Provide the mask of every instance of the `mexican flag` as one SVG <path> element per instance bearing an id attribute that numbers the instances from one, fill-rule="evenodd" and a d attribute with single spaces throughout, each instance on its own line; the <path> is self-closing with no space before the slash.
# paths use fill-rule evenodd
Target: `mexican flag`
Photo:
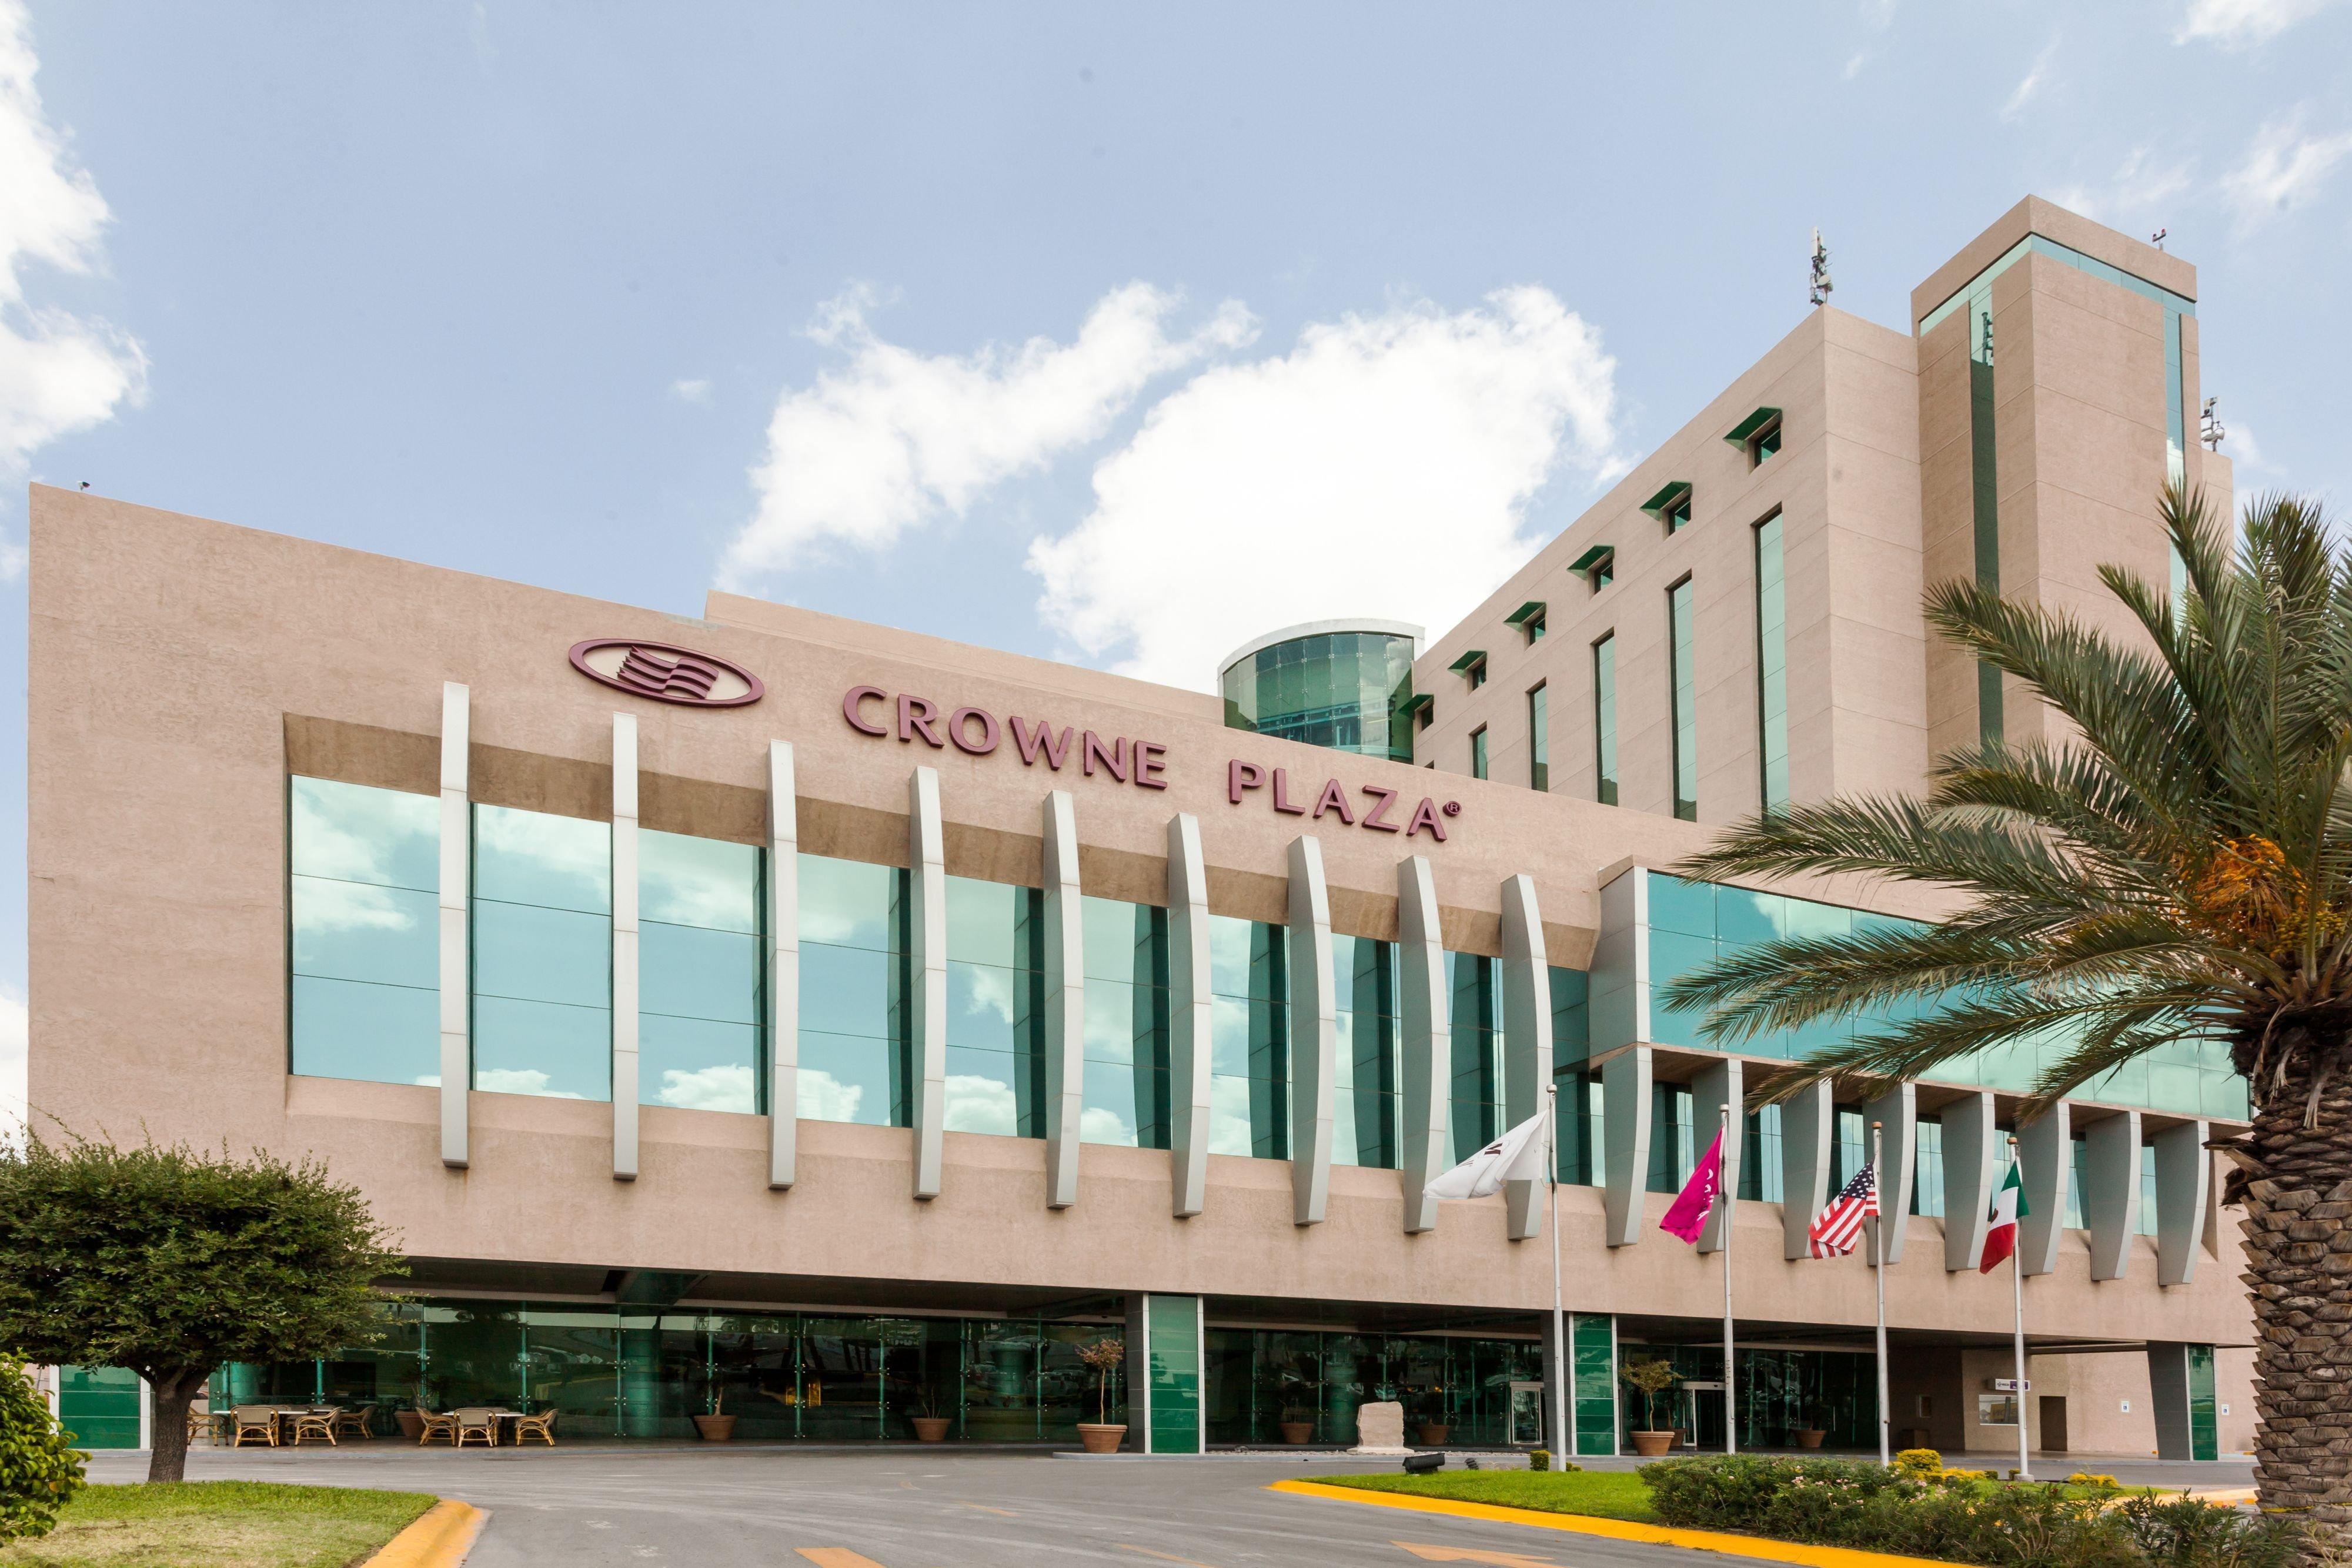
<path id="1" fill-rule="evenodd" d="M 1995 1194 L 1990 1210 L 1990 1228 L 1986 1238 L 1981 1255 L 1980 1272 L 1990 1272 L 1997 1264 L 2013 1256 L 2017 1249 L 2018 1221 L 2029 1212 L 2022 1195 L 2018 1164 L 2012 1160 L 2002 1183 Z"/>

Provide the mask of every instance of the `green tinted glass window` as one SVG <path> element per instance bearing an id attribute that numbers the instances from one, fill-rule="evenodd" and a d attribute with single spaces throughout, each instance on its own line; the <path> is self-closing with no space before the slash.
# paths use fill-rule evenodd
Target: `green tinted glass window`
<path id="1" fill-rule="evenodd" d="M 1786 624 L 1781 514 L 1776 513 L 1755 528 L 1757 594 L 1760 788 L 1762 807 L 1766 812 L 1783 812 L 1790 804 Z"/>
<path id="2" fill-rule="evenodd" d="M 434 797 L 298 777 L 289 779 L 289 1072 L 417 1085 L 439 1082 L 438 800 Z"/>
<path id="3" fill-rule="evenodd" d="M 1282 926 L 1212 915 L 1210 921 L 1213 1005 L 1212 1024 L 1211 1149 L 1214 1153 L 1280 1159 L 1288 1156 L 1288 1073 L 1286 934 Z"/>
<path id="4" fill-rule="evenodd" d="M 944 1124 L 949 1130 L 1035 1137 L 1044 1136 L 1045 1064 L 1044 1056 L 1043 894 L 1039 889 L 952 876 L 946 878 L 948 947 L 947 1063 Z"/>
<path id="5" fill-rule="evenodd" d="M 803 854 L 798 856 L 799 1009 L 800 1041 L 796 1103 L 800 1118 L 886 1125 L 911 1125 L 910 1041 L 908 1030 L 908 873 L 901 868 Z"/>
<path id="6" fill-rule="evenodd" d="M 1087 896 L 1082 899 L 1085 980 L 1085 1030 L 1081 1135 L 1084 1141 L 1165 1149 L 1169 1142 L 1167 912 L 1161 908 Z"/>
<path id="7" fill-rule="evenodd" d="M 1696 691 L 1694 602 L 1692 580 L 1685 579 L 1668 591 L 1673 769 L 1673 814 L 1681 820 L 1696 821 L 1697 761 L 1696 752 Z"/>
<path id="8" fill-rule="evenodd" d="M 755 846 L 642 830 L 639 834 L 639 1001 L 640 1097 L 646 1103 L 756 1113 L 764 1109 L 764 1027 L 761 919 L 762 851 Z"/>
<path id="9" fill-rule="evenodd" d="M 473 996 L 474 1088 L 480 1091 L 604 1100 L 611 1093 L 611 829 L 605 822 L 488 806 L 474 807 Z"/>
<path id="10" fill-rule="evenodd" d="M 1331 937 L 1336 989 L 1337 1040 L 1334 1082 L 1333 1163 L 1391 1169 L 1397 1165 L 1398 1103 L 1396 948 L 1393 944 L 1348 935 Z"/>
<path id="11" fill-rule="evenodd" d="M 1449 1162 L 1459 1162 L 1492 1140 L 1500 1129 L 1500 1029 L 1495 958 L 1449 952 L 1444 955 L 1449 995 Z"/>
<path id="12" fill-rule="evenodd" d="M 1489 777 L 1488 742 L 1486 730 L 1483 727 L 1472 733 L 1469 739 L 1470 752 L 1470 770 L 1473 777 L 1483 779 Z"/>
<path id="13" fill-rule="evenodd" d="M 1595 643 L 1592 649 L 1594 703 L 1593 745 L 1596 771 L 1596 798 L 1601 804 L 1617 805 L 1618 800 L 1615 653 L 1612 632 Z"/>
<path id="14" fill-rule="evenodd" d="M 1549 790 L 1548 686 L 1540 683 L 1528 693 L 1530 788 L 1539 790 Z"/>
<path id="15" fill-rule="evenodd" d="M 1288 639 L 1258 650 L 1227 667 L 1221 678 L 1227 726 L 1399 761 L 1412 761 L 1411 726 L 1406 717 L 1415 641 L 1410 636 L 1371 632 L 1344 632 Z"/>

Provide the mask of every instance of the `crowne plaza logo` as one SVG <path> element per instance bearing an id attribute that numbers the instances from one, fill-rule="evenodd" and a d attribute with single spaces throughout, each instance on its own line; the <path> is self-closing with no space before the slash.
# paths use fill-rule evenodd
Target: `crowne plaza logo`
<path id="1" fill-rule="evenodd" d="M 761 680 L 739 664 L 719 656 L 657 642 L 620 639 L 593 639 L 576 643 L 570 651 L 570 662 L 580 673 L 610 687 L 652 700 L 701 707 L 740 706 L 757 702 L 765 694 Z"/>

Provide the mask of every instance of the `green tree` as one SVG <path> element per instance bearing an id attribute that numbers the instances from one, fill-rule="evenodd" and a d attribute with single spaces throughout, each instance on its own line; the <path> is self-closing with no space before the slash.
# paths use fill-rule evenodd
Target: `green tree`
<path id="1" fill-rule="evenodd" d="M 152 1145 L 126 1149 L 77 1139 L 56 1147 L 32 1136 L 20 1147 L 0 1149 L 0 1348 L 36 1363 L 127 1367 L 150 1382 L 155 1397 L 150 1480 L 179 1481 L 184 1473 L 187 1409 L 214 1370 L 228 1362 L 310 1359 L 374 1336 L 382 1301 L 372 1281 L 403 1270 L 358 1191 L 329 1181 L 324 1166 L 308 1159 L 295 1165 L 258 1151 L 246 1158 Z"/>
<path id="2" fill-rule="evenodd" d="M 1679 870 L 1697 878 L 1836 873 L 1937 885 L 1958 895 L 1958 912 L 1938 925 L 1772 942 L 1734 953 L 1665 988 L 1668 1005 L 1709 1009 L 1705 1031 L 1719 1043 L 1895 1003 L 1923 1016 L 1816 1053 L 1770 1088 L 1775 1098 L 1831 1075 L 1932 1076 L 1937 1066 L 2005 1044 L 2036 1048 L 2043 1065 L 2025 1117 L 2125 1063 L 2181 1039 L 2225 1040 L 2252 1091 L 2253 1129 L 2232 1155 L 2257 1323 L 2258 1485 L 2263 1507 L 2305 1510 L 2332 1527 L 2352 1521 L 2352 1455 L 2333 1451 L 2352 1396 L 2352 1276 L 2329 1270 L 2352 1241 L 2352 559 L 2335 551 L 2315 503 L 2267 496 L 2248 507 L 2237 543 L 2176 487 L 2160 510 L 2187 580 L 2179 600 L 2112 566 L 2100 576 L 2137 626 L 2126 639 L 1962 581 L 1931 590 L 1926 610 L 1937 631 L 2029 688 L 2056 716 L 2051 737 L 1966 748 L 1938 760 L 1926 798 L 1841 798 L 1743 822 Z"/>
<path id="3" fill-rule="evenodd" d="M 58 1511 L 84 1486 L 82 1459 L 51 1416 L 45 1399 L 34 1390 L 20 1363 L 0 1357 L 0 1545 L 19 1538 L 45 1535 L 54 1527 Z"/>

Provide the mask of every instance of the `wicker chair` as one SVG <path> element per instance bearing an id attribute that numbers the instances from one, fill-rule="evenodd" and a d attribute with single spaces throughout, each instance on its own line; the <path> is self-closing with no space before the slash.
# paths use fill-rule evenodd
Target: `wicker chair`
<path id="1" fill-rule="evenodd" d="M 248 1438 L 274 1447 L 278 1444 L 278 1424 L 276 1407 L 264 1406 L 236 1406 L 233 1410 L 231 1447 L 242 1447 Z"/>
<path id="2" fill-rule="evenodd" d="M 497 1417 L 489 1407 L 464 1407 L 454 1412 L 454 1444 L 461 1448 L 470 1440 L 478 1440 L 485 1446 L 497 1446 Z"/>
<path id="3" fill-rule="evenodd" d="M 336 1417 L 336 1430 L 339 1436 L 345 1435 L 356 1436 L 364 1440 L 373 1438 L 372 1423 L 377 1405 L 372 1402 L 351 1409 L 340 1410 Z"/>
<path id="4" fill-rule="evenodd" d="M 554 1446 L 553 1430 L 560 1413 L 556 1407 L 551 1406 L 535 1415 L 521 1416 L 517 1421 L 514 1440 L 519 1448 L 529 1435 L 539 1435 L 548 1446 Z"/>
<path id="5" fill-rule="evenodd" d="M 299 1411 L 293 1416 L 292 1444 L 299 1447 L 308 1438 L 322 1438 L 333 1446 L 338 1446 L 335 1432 L 339 1410 L 332 1406 Z"/>
<path id="6" fill-rule="evenodd" d="M 451 1413 L 436 1413 L 420 1406 L 415 1409 L 423 1423 L 419 1439 L 419 1447 L 428 1444 L 437 1437 L 455 1444 L 457 1437 L 457 1416 Z"/>
<path id="7" fill-rule="evenodd" d="M 209 1408 L 208 1400 L 200 1399 L 191 1403 L 186 1416 L 186 1441 L 192 1445 L 200 1436 L 210 1445 L 217 1445 L 219 1438 L 219 1427 L 214 1413 Z"/>

